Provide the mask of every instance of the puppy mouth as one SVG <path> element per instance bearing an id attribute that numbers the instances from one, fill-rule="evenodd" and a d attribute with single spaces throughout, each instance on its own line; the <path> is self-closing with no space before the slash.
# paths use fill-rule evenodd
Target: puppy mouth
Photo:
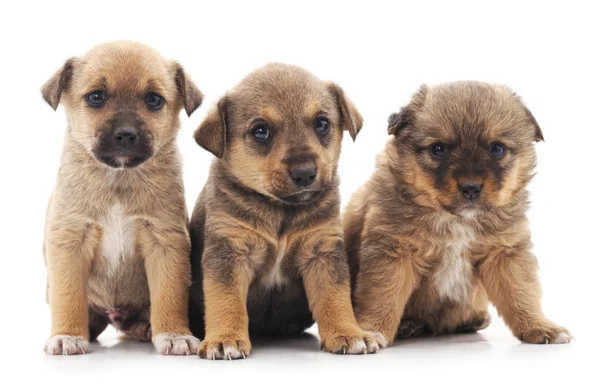
<path id="1" fill-rule="evenodd" d="M 457 206 L 452 205 L 440 204 L 445 211 L 454 215 L 469 219 L 474 218 L 483 213 L 490 211 L 491 207 L 478 201 L 473 201 L 471 200 Z"/>
<path id="2" fill-rule="evenodd" d="M 311 202 L 318 198 L 323 191 L 316 189 L 304 189 L 294 193 L 290 195 L 282 196 L 276 196 L 281 200 L 286 203 L 294 205 L 297 205 Z"/>
<path id="3" fill-rule="evenodd" d="M 112 168 L 117 168 L 115 169 L 123 168 L 127 169 L 136 167 L 140 165 L 146 161 L 152 156 L 152 152 L 141 153 L 139 152 L 128 152 L 119 151 L 115 152 L 96 152 L 94 153 L 97 159 L 102 163 Z"/>

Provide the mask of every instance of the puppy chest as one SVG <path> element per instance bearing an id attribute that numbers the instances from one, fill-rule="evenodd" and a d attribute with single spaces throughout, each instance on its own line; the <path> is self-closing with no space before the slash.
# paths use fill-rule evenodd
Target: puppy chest
<path id="1" fill-rule="evenodd" d="M 125 210 L 121 204 L 116 204 L 109 209 L 100 222 L 103 228 L 103 237 L 101 245 L 101 260 L 109 274 L 113 273 L 121 266 L 123 262 L 131 258 L 135 255 L 135 222 L 134 218 L 125 214 Z"/>
<path id="2" fill-rule="evenodd" d="M 274 255 L 270 255 L 270 258 L 266 258 L 265 261 L 266 265 L 261 280 L 261 284 L 268 289 L 283 285 L 288 281 L 284 271 L 284 261 L 286 257 L 289 247 L 287 238 L 282 238 L 274 248 Z"/>
<path id="3" fill-rule="evenodd" d="M 432 281 L 434 287 L 440 298 L 450 300 L 459 303 L 466 302 L 471 288 L 473 273 L 469 250 L 475 239 L 475 232 L 471 227 L 463 225 L 456 225 L 449 228 L 450 234 L 447 235 L 442 244 L 440 261 L 433 274 Z"/>

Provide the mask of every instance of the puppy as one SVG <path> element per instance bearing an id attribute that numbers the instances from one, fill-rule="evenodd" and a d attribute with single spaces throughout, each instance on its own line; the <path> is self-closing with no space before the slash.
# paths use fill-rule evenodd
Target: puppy
<path id="1" fill-rule="evenodd" d="M 114 42 L 97 46 L 81 58 L 71 58 L 42 87 L 43 97 L 54 110 L 62 102 L 69 122 L 56 185 L 48 207 L 44 248 L 48 277 L 47 295 L 52 315 L 51 336 L 44 347 L 47 354 L 77 354 L 87 352 L 89 345 L 109 324 L 142 340 L 152 339 L 157 352 L 177 355 L 195 353 L 199 342 L 188 330 L 187 309 L 188 289 L 190 281 L 189 238 L 179 155 L 176 146 L 179 111 L 184 108 L 189 116 L 202 102 L 202 94 L 176 62 L 166 60 L 151 48 L 132 42 Z"/>
<path id="2" fill-rule="evenodd" d="M 339 87 L 332 83 L 323 82 L 303 69 L 281 64 L 270 64 L 253 72 L 221 99 L 195 133 L 197 143 L 218 157 L 213 164 L 208 181 L 197 202 L 191 220 L 192 260 L 191 327 L 195 334 L 202 335 L 205 315 L 206 335 L 199 349 L 199 356 L 210 359 L 233 359 L 245 357 L 251 353 L 250 335 L 299 335 L 317 320 L 323 349 L 336 353 L 358 354 L 378 351 L 377 337 L 360 330 L 351 307 L 348 263 L 343 247 L 339 205 L 337 166 L 343 131 L 348 131 L 354 140 L 362 126 L 361 116 Z"/>
<path id="3" fill-rule="evenodd" d="M 532 176 L 536 158 L 533 143 L 543 140 L 542 132 L 533 116 L 516 95 L 506 87 L 476 82 L 456 82 L 433 87 L 422 86 L 407 106 L 390 117 L 388 132 L 393 136 L 380 156 L 373 177 L 351 199 L 344 216 L 345 245 L 349 258 L 353 281 L 353 300 L 359 325 L 366 330 L 381 332 L 389 344 L 397 337 L 408 337 L 426 332 L 439 333 L 475 332 L 488 326 L 490 319 L 487 309 L 489 299 L 517 338 L 526 343 L 565 343 L 573 339 L 568 331 L 548 320 L 542 312 L 540 287 L 537 276 L 537 260 L 531 252 L 532 246 L 526 213 L 528 202 L 526 187 Z"/>

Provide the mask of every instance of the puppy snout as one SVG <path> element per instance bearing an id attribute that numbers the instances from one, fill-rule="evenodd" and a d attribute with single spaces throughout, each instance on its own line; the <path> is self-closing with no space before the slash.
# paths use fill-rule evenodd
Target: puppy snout
<path id="1" fill-rule="evenodd" d="M 482 185 L 477 183 L 467 183 L 463 184 L 460 184 L 459 187 L 460 192 L 461 191 L 462 195 L 465 199 L 472 200 L 473 200 L 477 199 L 480 195 L 482 187 Z"/>
<path id="2" fill-rule="evenodd" d="M 124 149 L 131 148 L 135 144 L 137 137 L 137 132 L 133 128 L 127 127 L 123 127 L 117 129 L 114 134 L 116 140 Z"/>
<path id="3" fill-rule="evenodd" d="M 299 187 L 304 187 L 309 186 L 315 182 L 317 173 L 315 165 L 304 165 L 292 167 L 290 171 L 290 175 L 295 185 Z"/>

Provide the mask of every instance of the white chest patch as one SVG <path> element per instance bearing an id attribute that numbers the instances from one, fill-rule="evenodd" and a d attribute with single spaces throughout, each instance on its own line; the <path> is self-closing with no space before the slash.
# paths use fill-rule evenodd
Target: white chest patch
<path id="1" fill-rule="evenodd" d="M 283 238 L 279 243 L 278 247 L 279 249 L 276 259 L 272 267 L 268 272 L 263 278 L 262 281 L 263 285 L 269 289 L 279 285 L 282 285 L 287 281 L 281 272 L 281 266 L 286 253 L 287 247 L 287 239 Z"/>
<path id="2" fill-rule="evenodd" d="M 124 215 L 124 210 L 121 204 L 116 204 L 110 209 L 100 221 L 103 227 L 102 255 L 109 265 L 109 271 L 114 272 L 125 259 L 133 257 L 135 248 L 135 222 L 133 217 Z"/>
<path id="3" fill-rule="evenodd" d="M 457 302 L 464 302 L 468 297 L 472 279 L 472 267 L 468 253 L 469 247 L 475 239 L 475 232 L 472 227 L 457 220 L 453 220 L 444 225 L 448 237 L 441 261 L 438 267 L 433 274 L 433 284 L 440 298 L 445 298 Z"/>

